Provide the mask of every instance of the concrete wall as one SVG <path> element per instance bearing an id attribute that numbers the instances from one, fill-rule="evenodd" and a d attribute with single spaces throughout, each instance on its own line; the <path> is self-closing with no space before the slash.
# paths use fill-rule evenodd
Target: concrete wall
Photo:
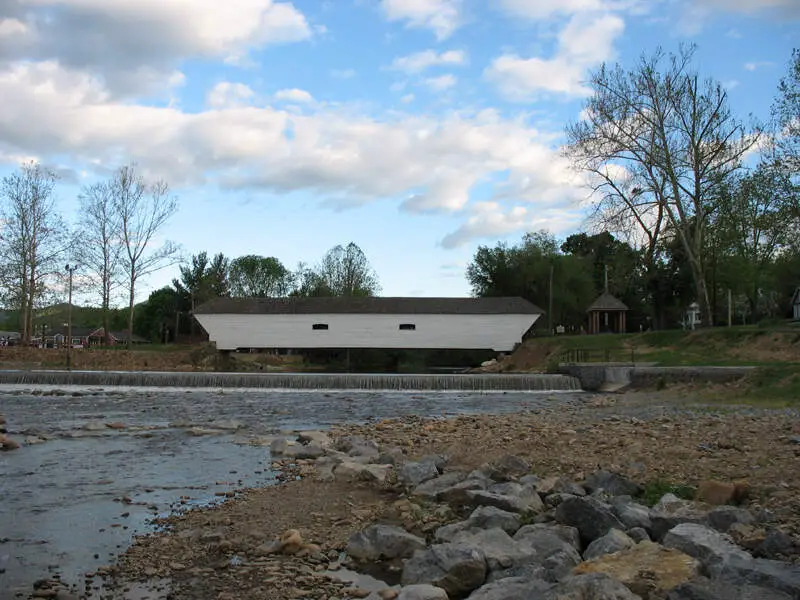
<path id="1" fill-rule="evenodd" d="M 539 316 L 534 314 L 459 315 L 447 314 L 299 314 L 295 315 L 275 314 L 197 314 L 197 319 L 220 350 L 232 350 L 238 348 L 288 348 L 305 349 L 309 348 L 460 349 L 489 349 L 497 351 L 511 351 Z M 415 330 L 400 330 L 400 324 L 414 324 Z M 314 329 L 314 324 L 324 324 L 329 327 L 324 330 Z"/>

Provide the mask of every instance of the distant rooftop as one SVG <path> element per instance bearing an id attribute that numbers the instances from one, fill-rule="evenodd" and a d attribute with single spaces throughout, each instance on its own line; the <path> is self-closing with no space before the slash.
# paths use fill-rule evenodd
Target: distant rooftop
<path id="1" fill-rule="evenodd" d="M 604 291 L 590 306 L 587 310 L 587 312 L 601 311 L 626 311 L 630 309 L 621 301 L 609 293 Z"/>

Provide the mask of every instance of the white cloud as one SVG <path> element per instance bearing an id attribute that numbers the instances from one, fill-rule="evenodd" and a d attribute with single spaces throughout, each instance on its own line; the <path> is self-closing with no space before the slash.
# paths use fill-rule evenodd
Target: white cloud
<path id="1" fill-rule="evenodd" d="M 29 32 L 29 28 L 27 24 L 18 19 L 12 18 L 4 18 L 0 20 L 0 38 L 8 38 L 25 35 Z"/>
<path id="2" fill-rule="evenodd" d="M 462 0 L 381 0 L 381 4 L 386 17 L 391 21 L 407 21 L 408 27 L 425 28 L 432 30 L 438 40 L 443 40 L 450 36 L 461 24 L 461 16 Z"/>
<path id="3" fill-rule="evenodd" d="M 294 88 L 292 89 L 285 89 L 277 91 L 274 96 L 276 100 L 304 103 L 308 103 L 313 102 L 313 98 L 311 94 L 304 90 Z"/>
<path id="4" fill-rule="evenodd" d="M 401 99 L 401 103 L 408 104 L 414 101 L 415 97 L 414 94 L 406 94 L 408 95 L 404 95 Z"/>
<path id="5" fill-rule="evenodd" d="M 165 177 L 176 189 L 192 185 L 208 185 L 276 192 L 309 191 L 324 199 L 346 199 L 349 204 L 370 202 L 379 199 L 404 199 L 405 211 L 461 211 L 470 206 L 470 190 L 497 175 L 503 179 L 502 187 L 496 187 L 495 202 L 530 203 L 540 206 L 563 203 L 584 194 L 575 184 L 573 173 L 551 145 L 552 137 L 520 119 L 503 119 L 492 109 L 474 113 L 455 113 L 435 118 L 391 112 L 374 117 L 358 116 L 346 106 L 312 105 L 307 112 L 295 114 L 272 106 L 243 106 L 236 101 L 252 98 L 248 90 L 229 82 L 214 89 L 220 94 L 213 110 L 187 113 L 176 108 L 137 105 L 114 98 L 98 79 L 51 62 L 20 64 L 0 72 L 0 87 L 3 91 L 3 109 L 0 113 L 0 155 L 69 156 L 77 169 L 104 169 L 135 159 L 149 174 Z M 475 222 L 457 236 L 459 240 L 478 233 Z"/>
<path id="6" fill-rule="evenodd" d="M 526 206 L 515 206 L 508 208 L 498 202 L 490 201 L 475 204 L 470 215 L 464 224 L 446 236 L 440 244 L 445 248 L 452 249 L 463 245 L 475 239 L 495 239 L 516 233 L 546 229 L 556 234 L 575 226 L 580 219 L 578 215 L 563 209 L 551 209 L 541 210 Z"/>
<path id="7" fill-rule="evenodd" d="M 27 0 L 21 3 L 1 3 L 0 14 L 6 29 L 19 26 L 5 23 L 22 22 L 27 27 L 23 35 L 16 35 L 15 43 L 0 46 L 0 63 L 17 60 L 55 60 L 70 68 L 90 69 L 101 74 L 113 92 L 123 94 L 139 93 L 141 70 L 153 73 L 171 73 L 180 61 L 188 57 L 205 57 L 240 60 L 252 49 L 272 44 L 306 40 L 313 34 L 305 16 L 290 3 L 270 0 L 143 0 L 132 2 L 109 0 Z"/>
<path id="8" fill-rule="evenodd" d="M 495 83 L 503 95 L 514 101 L 527 101 L 542 92 L 552 92 L 573 96 L 582 96 L 589 93 L 582 82 L 586 70 L 610 59 L 614 54 L 614 41 L 624 32 L 624 21 L 616 15 L 591 16 L 587 15 L 575 15 L 558 35 L 558 47 L 554 56 L 548 59 L 535 57 L 526 59 L 513 54 L 504 54 L 494 60 L 485 72 L 486 78 Z"/>
<path id="9" fill-rule="evenodd" d="M 207 105 L 215 109 L 230 108 L 245 105 L 253 98 L 254 94 L 253 90 L 245 84 L 228 82 L 219 82 L 208 93 L 206 99 Z"/>
<path id="10" fill-rule="evenodd" d="M 737 80 L 733 79 L 729 80 L 727 80 L 723 82 L 722 81 L 722 85 L 725 89 L 730 90 L 734 89 L 739 86 L 741 82 Z"/>
<path id="11" fill-rule="evenodd" d="M 441 92 L 454 87 L 457 83 L 457 78 L 451 74 L 446 74 L 444 75 L 425 79 L 422 83 L 435 92 Z"/>
<path id="12" fill-rule="evenodd" d="M 391 69 L 405 72 L 411 74 L 419 73 L 429 68 L 437 66 L 447 66 L 462 65 L 466 63 L 467 59 L 466 54 L 462 51 L 458 50 L 454 50 L 438 53 L 434 50 L 426 50 L 405 56 L 396 58 L 392 63 Z"/>
<path id="13" fill-rule="evenodd" d="M 748 71 L 755 71 L 760 68 L 772 66 L 774 63 L 770 61 L 751 61 L 753 62 L 748 62 L 743 65 L 743 68 Z"/>

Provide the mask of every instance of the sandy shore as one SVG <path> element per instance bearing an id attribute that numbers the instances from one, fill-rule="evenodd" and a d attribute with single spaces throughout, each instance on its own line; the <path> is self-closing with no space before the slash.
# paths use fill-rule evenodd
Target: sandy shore
<path id="1" fill-rule="evenodd" d="M 657 482 L 695 486 L 703 480 L 748 481 L 751 491 L 745 505 L 753 512 L 766 511 L 785 533 L 800 536 L 800 420 L 797 410 L 766 410 L 734 406 L 695 407 L 675 391 L 591 397 L 583 406 L 531 410 L 515 414 L 431 419 L 408 417 L 373 422 L 367 425 L 337 427 L 329 433 L 334 439 L 355 434 L 376 441 L 382 449 L 399 448 L 407 460 L 434 453 L 448 456 L 447 469 L 473 469 L 510 453 L 526 459 L 538 476 L 564 475 L 577 482 L 598 468 L 621 472 L 640 484 Z M 330 578 L 328 571 L 339 569 L 342 550 L 351 534 L 376 521 L 397 524 L 418 535 L 429 537 L 439 526 L 459 519 L 446 506 L 409 500 L 390 475 L 385 483 L 319 481 L 311 461 L 296 460 L 277 463 L 285 483 L 265 488 L 240 490 L 236 497 L 217 507 L 195 510 L 163 520 L 164 532 L 141 537 L 108 571 L 104 583 L 87 578 L 87 588 L 76 591 L 76 597 L 131 598 L 262 599 L 277 600 L 303 598 L 328 599 L 365 597 L 371 589 L 369 578 L 353 584 Z M 298 529 L 304 541 L 320 546 L 305 557 L 270 554 L 263 550 L 288 529 Z M 386 584 L 396 583 L 397 571 L 379 574 Z M 150 592 L 139 591 L 143 582 L 149 582 Z"/>

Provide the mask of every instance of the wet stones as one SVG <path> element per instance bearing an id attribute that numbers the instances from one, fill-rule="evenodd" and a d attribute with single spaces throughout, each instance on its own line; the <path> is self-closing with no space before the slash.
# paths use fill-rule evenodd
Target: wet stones
<path id="1" fill-rule="evenodd" d="M 0 450 L 5 451 L 10 451 L 19 449 L 22 445 L 20 443 L 8 437 L 4 434 L 0 434 Z"/>

